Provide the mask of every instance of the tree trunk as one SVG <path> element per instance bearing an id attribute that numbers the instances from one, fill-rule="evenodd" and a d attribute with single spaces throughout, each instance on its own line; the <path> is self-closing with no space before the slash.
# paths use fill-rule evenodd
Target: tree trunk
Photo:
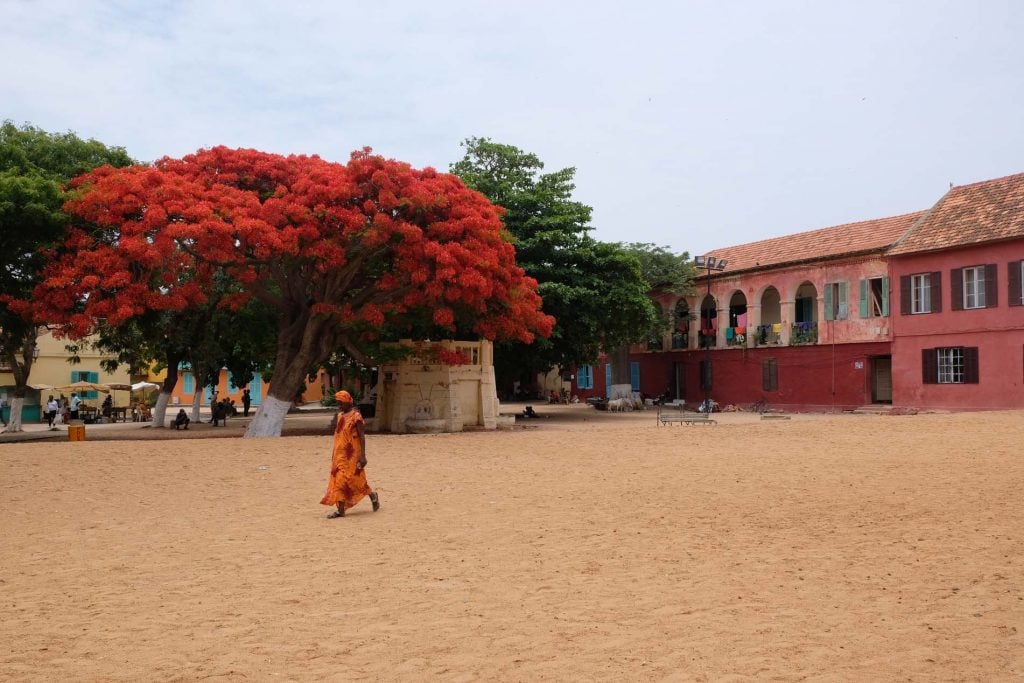
<path id="1" fill-rule="evenodd" d="M 280 399 L 271 394 L 268 394 L 253 417 L 245 433 L 245 438 L 277 437 L 281 435 L 285 417 L 293 401 Z"/>
<path id="2" fill-rule="evenodd" d="M 200 413 L 202 392 L 198 390 L 194 393 L 192 405 L 192 413 L 191 418 L 192 422 L 197 424 L 201 422 L 201 417 Z"/>
<path id="3" fill-rule="evenodd" d="M 27 391 L 28 380 L 34 359 L 33 352 L 36 346 L 38 331 L 33 327 L 28 330 L 22 338 L 16 340 L 8 339 L 0 346 L 12 349 L 6 352 L 6 362 L 10 366 L 15 381 L 14 396 L 12 402 L 9 423 L 5 431 L 10 433 L 23 431 L 22 412 Z M 18 354 L 13 350 L 15 341 L 20 345 L 21 358 L 19 362 Z"/>
<path id="4" fill-rule="evenodd" d="M 273 375 L 267 397 L 262 403 L 247 428 L 244 438 L 277 437 L 281 435 L 285 417 L 295 398 L 304 385 L 306 376 L 310 368 L 324 361 L 337 344 L 335 329 L 325 318 L 299 314 L 291 324 L 282 324 L 279 334 Z"/>
<path id="5" fill-rule="evenodd" d="M 24 397 L 15 396 L 11 402 L 9 424 L 5 431 L 10 433 L 23 431 L 22 418 L 22 411 L 24 404 Z"/>
<path id="6" fill-rule="evenodd" d="M 153 410 L 153 418 L 151 423 L 153 427 L 166 427 L 166 411 L 170 397 L 170 393 L 161 390 Z"/>
<path id="7" fill-rule="evenodd" d="M 162 428 L 166 427 L 166 410 L 169 403 L 172 392 L 177 383 L 178 377 L 178 366 L 182 357 L 180 354 L 168 352 L 167 357 L 167 376 L 164 381 L 155 407 L 153 413 L 153 421 L 152 426 Z"/>
<path id="8" fill-rule="evenodd" d="M 629 346 L 621 346 L 608 352 L 608 356 L 612 364 L 612 384 L 631 384 L 629 356 Z"/>

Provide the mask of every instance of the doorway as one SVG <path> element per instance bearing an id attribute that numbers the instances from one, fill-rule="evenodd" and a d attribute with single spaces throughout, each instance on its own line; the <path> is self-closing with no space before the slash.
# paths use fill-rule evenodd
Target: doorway
<path id="1" fill-rule="evenodd" d="M 871 393 L 872 403 L 885 404 L 892 404 L 892 356 L 878 356 L 871 358 Z"/>
<path id="2" fill-rule="evenodd" d="M 670 400 L 681 400 L 685 399 L 685 363 L 677 361 L 672 364 L 671 373 L 668 384 Z"/>

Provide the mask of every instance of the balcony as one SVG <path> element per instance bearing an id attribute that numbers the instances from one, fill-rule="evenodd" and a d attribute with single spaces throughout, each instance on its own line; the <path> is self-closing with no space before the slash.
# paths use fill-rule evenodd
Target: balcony
<path id="1" fill-rule="evenodd" d="M 688 349 L 689 345 L 688 332 L 677 331 L 672 334 L 671 347 L 673 350 Z"/>
<path id="2" fill-rule="evenodd" d="M 781 342 L 781 324 L 777 323 L 773 324 L 766 324 L 757 326 L 755 333 L 754 341 L 757 346 L 768 346 L 779 345 Z"/>
<path id="3" fill-rule="evenodd" d="M 790 345 L 797 345 L 816 344 L 818 340 L 818 327 L 816 322 L 797 322 L 792 325 L 792 331 L 790 341 Z"/>
<path id="4" fill-rule="evenodd" d="M 699 348 L 714 348 L 716 345 L 716 330 L 713 328 L 701 329 L 698 335 L 698 344 Z"/>
<path id="5" fill-rule="evenodd" d="M 746 327 L 739 326 L 726 328 L 725 336 L 726 338 L 726 345 L 732 347 L 746 347 Z"/>

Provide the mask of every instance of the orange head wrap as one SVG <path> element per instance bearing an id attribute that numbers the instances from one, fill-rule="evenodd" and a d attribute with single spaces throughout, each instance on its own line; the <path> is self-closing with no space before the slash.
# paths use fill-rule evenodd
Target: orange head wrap
<path id="1" fill-rule="evenodd" d="M 354 403 L 351 395 L 348 391 L 344 390 L 340 390 L 335 394 L 335 398 L 338 403 Z"/>

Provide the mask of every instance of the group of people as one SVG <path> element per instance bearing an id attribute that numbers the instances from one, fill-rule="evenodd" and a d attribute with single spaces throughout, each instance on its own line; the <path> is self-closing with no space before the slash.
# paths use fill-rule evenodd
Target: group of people
<path id="1" fill-rule="evenodd" d="M 53 428 L 59 424 L 66 424 L 72 420 L 79 420 L 79 412 L 82 401 L 81 397 L 74 391 L 68 399 L 62 392 L 57 399 L 53 395 L 49 395 L 45 408 L 45 414 L 49 428 Z"/>
<path id="2" fill-rule="evenodd" d="M 210 423 L 214 426 L 226 426 L 228 417 L 234 417 L 239 415 L 239 411 L 234 399 L 229 397 L 218 399 L 216 390 L 214 391 L 210 405 L 211 413 Z M 183 407 L 175 417 L 171 424 L 174 429 L 187 429 L 191 421 Z M 248 417 L 252 402 L 250 390 L 246 387 L 241 394 L 242 409 L 241 413 L 243 417 Z"/>

